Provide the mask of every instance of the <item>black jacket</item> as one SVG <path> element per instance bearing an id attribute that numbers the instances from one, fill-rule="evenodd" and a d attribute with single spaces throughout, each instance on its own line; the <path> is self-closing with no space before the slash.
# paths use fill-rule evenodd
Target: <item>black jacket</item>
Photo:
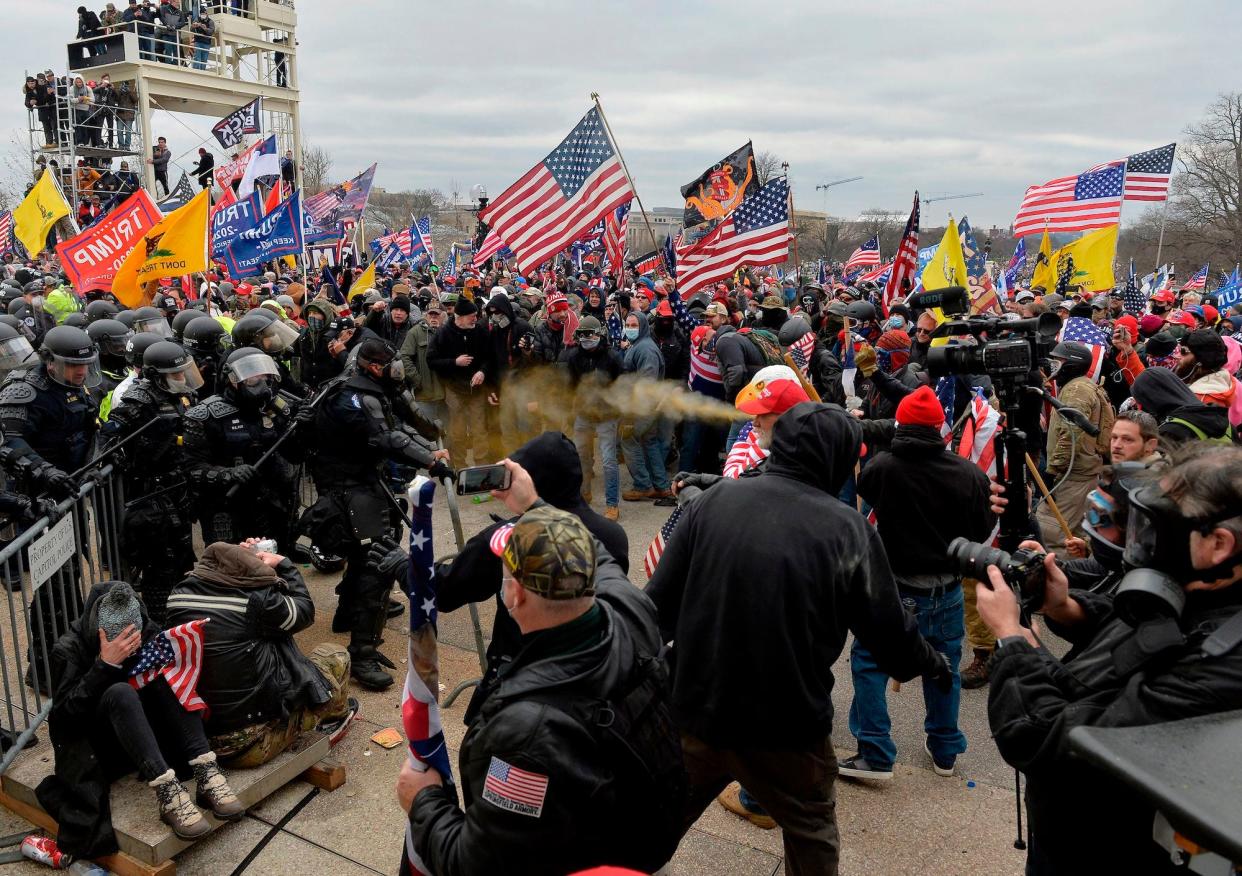
<path id="1" fill-rule="evenodd" d="M 838 406 L 802 403 L 778 418 L 765 471 L 757 477 L 721 482 L 688 505 L 646 590 L 659 608 L 662 635 L 673 642 L 673 703 L 681 729 L 715 746 L 773 750 L 799 750 L 822 741 L 832 728 L 832 668 L 851 630 L 874 653 L 883 671 L 901 680 L 936 670 L 939 657 L 918 633 L 914 618 L 903 610 L 879 535 L 858 512 L 836 499 L 858 456 L 861 432 L 851 416 Z M 765 527 L 761 538 L 738 538 L 740 528 L 762 519 L 781 520 Z"/>
<path id="2" fill-rule="evenodd" d="M 977 465 L 947 450 L 938 429 L 927 426 L 898 426 L 890 450 L 877 454 L 862 469 L 858 482 L 858 493 L 875 510 L 878 531 L 885 546 L 894 576 L 956 572 L 945 551 L 950 541 L 959 536 L 978 542 L 986 541 L 997 521 L 989 506 L 989 478 Z"/>
<path id="3" fill-rule="evenodd" d="M 523 637 L 520 649 L 501 671 L 497 682 L 468 728 L 460 749 L 460 784 L 466 810 L 459 810 L 451 793 L 435 785 L 419 792 L 409 812 L 418 855 L 440 876 L 491 873 L 545 874 L 559 876 L 607 863 L 652 872 L 672 856 L 673 848 L 654 848 L 648 833 L 621 827 L 641 821 L 651 802 L 625 793 L 627 764 L 611 762 L 590 732 L 560 708 L 540 701 L 549 695 L 581 702 L 584 706 L 617 697 L 632 682 L 640 659 L 658 654 L 661 644 L 652 603 L 609 561 L 597 566 L 595 581 L 602 625 L 592 644 L 549 656 L 537 640 L 558 632 L 557 628 Z M 490 769 L 500 762 L 547 780 L 537 812 L 516 812 L 507 797 L 484 790 Z"/>
<path id="4" fill-rule="evenodd" d="M 126 681 L 129 672 L 126 667 L 115 668 L 99 659 L 98 602 L 118 581 L 95 583 L 87 597 L 82 614 L 57 641 L 50 656 L 53 697 L 48 722 L 55 758 L 55 772 L 40 783 L 36 791 L 40 804 L 60 824 L 56 839 L 62 851 L 80 858 L 114 853 L 118 848 L 110 817 L 109 789 L 117 772 L 115 764 L 100 762 L 90 738 L 101 696 L 111 685 Z M 144 643 L 159 632 L 159 627 L 148 618 L 142 605 Z"/>
<path id="5" fill-rule="evenodd" d="M 725 324 L 717 330 L 714 340 L 718 361 L 721 369 L 726 402 L 732 403 L 740 390 L 746 386 L 757 371 L 764 366 L 763 356 L 750 340 L 736 331 L 732 326 Z"/>
<path id="6" fill-rule="evenodd" d="M 488 327 L 488 337 L 491 347 L 491 358 L 494 363 L 497 380 L 503 379 L 506 375 L 535 361 L 521 346 L 523 339 L 532 334 L 530 323 L 516 313 L 511 302 L 506 295 L 500 294 L 489 300 L 485 308 L 487 312 L 495 312 L 508 317 L 511 323 L 503 329 L 493 326 Z"/>
<path id="7" fill-rule="evenodd" d="M 1138 795 L 1067 753 L 1067 735 L 1076 726 L 1120 727 L 1141 726 L 1236 709 L 1242 701 L 1242 646 L 1218 657 L 1207 657 L 1201 650 L 1205 639 L 1242 608 L 1242 586 L 1236 584 L 1219 591 L 1189 593 L 1181 620 L 1166 630 L 1174 634 L 1169 648 L 1139 667 L 1128 663 L 1140 639 L 1136 631 L 1113 614 L 1111 596 L 1073 591 L 1087 618 L 1069 629 L 1049 621 L 1049 627 L 1074 647 L 1062 662 L 1020 640 L 1005 641 L 990 664 L 989 723 L 1002 757 L 1027 775 L 1027 803 L 1032 843 L 1049 865 L 1036 873 L 1077 874 L 1186 872 L 1170 868 L 1168 856 L 1152 842 L 1153 808 Z"/>
<path id="8" fill-rule="evenodd" d="M 495 384 L 495 369 L 488 332 L 481 322 L 473 329 L 468 331 L 459 328 L 451 317 L 433 336 L 428 349 L 428 362 L 432 370 L 439 374 L 445 386 L 460 392 L 470 392 L 470 380 L 476 372 L 483 371 L 486 384 Z M 465 366 L 458 366 L 455 359 L 463 354 L 473 356 L 472 364 Z M 484 391 L 482 387 L 475 387 L 476 392 Z"/>
<path id="9" fill-rule="evenodd" d="M 1219 438 L 1229 433 L 1228 408 L 1203 403 L 1179 377 L 1167 368 L 1156 367 L 1147 369 L 1137 376 L 1131 388 L 1131 393 L 1142 409 L 1152 414 L 1159 424 L 1159 435 L 1164 441 L 1177 443 L 1200 438 L 1190 426 L 1198 428 L 1208 438 Z"/>
<path id="10" fill-rule="evenodd" d="M 814 346 L 809 367 L 811 383 L 824 403 L 845 405 L 845 394 L 843 384 L 843 370 L 839 361 L 822 342 L 817 340 Z"/>
<path id="11" fill-rule="evenodd" d="M 300 651 L 291 636 L 314 623 L 315 607 L 301 575 L 292 562 L 286 559 L 273 570 L 244 548 L 223 543 L 208 546 L 187 578 L 181 581 L 168 597 L 167 624 L 171 627 L 200 618 L 211 618 L 204 628 L 204 663 L 196 690 L 210 707 L 208 733 L 215 735 L 283 717 L 298 709 L 326 703 L 332 695 L 318 670 Z"/>

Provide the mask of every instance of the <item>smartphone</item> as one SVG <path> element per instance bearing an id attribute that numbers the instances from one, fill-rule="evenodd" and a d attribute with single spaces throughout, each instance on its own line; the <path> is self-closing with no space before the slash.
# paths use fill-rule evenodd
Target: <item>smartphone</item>
<path id="1" fill-rule="evenodd" d="M 511 474 L 508 468 L 502 464 L 497 464 L 464 468 L 457 472 L 456 491 L 458 495 L 469 495 L 489 492 L 493 490 L 508 490 L 511 485 Z"/>

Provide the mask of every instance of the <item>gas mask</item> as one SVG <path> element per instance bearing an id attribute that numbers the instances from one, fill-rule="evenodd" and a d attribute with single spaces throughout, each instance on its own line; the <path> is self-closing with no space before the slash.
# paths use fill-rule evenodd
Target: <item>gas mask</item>
<path id="1" fill-rule="evenodd" d="M 252 377 L 235 384 L 234 388 L 235 396 L 239 407 L 252 411 L 260 410 L 266 407 L 274 395 L 274 388 L 267 377 Z"/>

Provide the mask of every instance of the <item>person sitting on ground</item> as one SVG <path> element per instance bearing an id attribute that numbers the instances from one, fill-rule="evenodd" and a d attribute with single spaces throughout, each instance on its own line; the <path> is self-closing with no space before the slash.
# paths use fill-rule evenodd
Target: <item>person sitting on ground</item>
<path id="1" fill-rule="evenodd" d="M 216 754 L 210 748 L 200 712 L 187 710 L 162 675 L 137 689 L 130 681 L 152 661 L 147 646 L 161 634 L 130 586 L 121 580 L 96 583 L 88 595 L 82 614 L 58 640 L 52 652 L 53 705 L 48 720 L 55 753 L 55 773 L 40 783 L 36 792 L 41 806 L 59 823 L 57 842 L 62 851 L 85 859 L 118 851 L 111 820 L 108 791 L 113 781 L 133 772 L 156 791 L 161 819 L 181 838 L 196 839 L 212 829 L 176 775 L 173 765 L 192 767 L 197 786 L 197 802 L 221 818 L 239 818 L 245 811 L 217 766 Z"/>
<path id="2" fill-rule="evenodd" d="M 345 647 L 328 642 L 315 647 L 308 657 L 301 652 L 292 636 L 314 623 L 315 606 L 299 571 L 290 560 L 277 554 L 254 550 L 259 539 L 251 538 L 239 545 L 219 541 L 207 547 L 188 576 L 170 592 L 167 604 L 168 624 L 174 626 L 201 618 L 211 619 L 204 629 L 204 646 L 213 658 L 204 665 L 197 691 L 211 709 L 206 728 L 214 751 L 231 766 L 245 769 L 266 763 L 288 748 L 301 733 L 319 727 L 330 732 L 344 731 L 358 705 L 348 697 L 350 658 Z"/>

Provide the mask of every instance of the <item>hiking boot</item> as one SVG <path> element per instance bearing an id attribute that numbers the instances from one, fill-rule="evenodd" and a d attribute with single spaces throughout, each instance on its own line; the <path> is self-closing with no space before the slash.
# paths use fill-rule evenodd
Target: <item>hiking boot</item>
<path id="1" fill-rule="evenodd" d="M 946 760 L 939 760 L 932 753 L 930 749 L 929 741 L 925 736 L 925 742 L 924 746 L 925 750 L 932 762 L 934 771 L 938 775 L 944 777 L 953 777 L 955 768 L 956 756 L 952 756 Z"/>
<path id="2" fill-rule="evenodd" d="M 893 777 L 893 771 L 891 766 L 885 769 L 878 768 L 872 765 L 860 754 L 855 755 L 839 763 L 838 768 L 840 775 L 849 778 L 876 781 L 890 781 Z"/>
<path id="3" fill-rule="evenodd" d="M 639 501 L 644 501 L 653 498 L 655 491 L 650 489 L 645 490 L 632 489 L 622 492 L 621 497 L 623 500 L 632 502 Z"/>
<path id="4" fill-rule="evenodd" d="M 155 790 L 159 806 L 161 820 L 170 826 L 176 835 L 184 839 L 196 839 L 211 831 L 211 826 L 192 801 L 189 794 L 177 778 L 174 770 L 170 769 L 147 784 Z"/>
<path id="5" fill-rule="evenodd" d="M 216 817 L 223 819 L 237 819 L 244 813 L 245 809 L 232 790 L 217 765 L 217 756 L 215 752 L 208 752 L 187 762 L 193 769 L 196 782 L 196 802 L 199 807 L 210 809 Z"/>
<path id="6" fill-rule="evenodd" d="M 984 649 L 974 648 L 973 653 L 973 659 L 971 664 L 961 672 L 961 688 L 966 689 L 976 689 L 987 685 L 989 681 L 989 663 L 993 653 L 993 649 Z"/>
<path id="7" fill-rule="evenodd" d="M 735 782 L 729 785 L 717 798 L 717 802 L 725 809 L 749 821 L 756 826 L 765 830 L 771 830 L 777 826 L 775 821 L 771 816 L 752 811 L 743 804 L 740 797 L 741 786 Z"/>
<path id="8" fill-rule="evenodd" d="M 653 488 L 650 493 L 651 498 L 658 500 L 673 499 L 674 495 L 670 489 L 659 489 Z"/>
<path id="9" fill-rule="evenodd" d="M 619 517 L 619 508 L 613 504 L 605 508 L 603 515 L 606 519 L 613 521 L 618 521 Z"/>

